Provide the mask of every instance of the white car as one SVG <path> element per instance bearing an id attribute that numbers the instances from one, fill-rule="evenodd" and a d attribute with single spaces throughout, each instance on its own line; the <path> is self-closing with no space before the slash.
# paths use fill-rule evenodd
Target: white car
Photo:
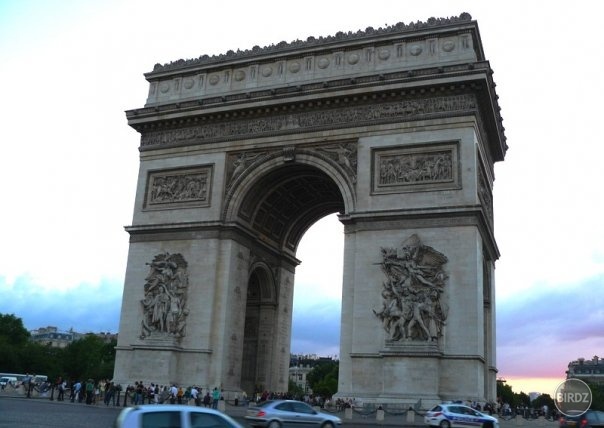
<path id="1" fill-rule="evenodd" d="M 427 412 L 424 418 L 424 422 L 431 427 L 448 428 L 466 428 L 470 427 L 487 428 L 499 428 L 499 424 L 498 419 L 489 415 L 480 412 L 470 407 L 459 404 L 439 404 Z"/>
<path id="2" fill-rule="evenodd" d="M 227 415 L 216 410 L 194 406 L 160 404 L 158 405 L 140 405 L 125 408 L 121 411 L 116 420 L 114 426 L 116 428 L 152 428 L 167 427 L 190 428 L 243 428 L 243 426 Z"/>

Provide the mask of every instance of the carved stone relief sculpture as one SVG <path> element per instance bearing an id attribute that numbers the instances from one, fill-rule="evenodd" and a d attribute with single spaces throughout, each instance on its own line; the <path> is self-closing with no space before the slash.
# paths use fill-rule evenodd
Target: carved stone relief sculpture
<path id="1" fill-rule="evenodd" d="M 337 162 L 344 170 L 349 177 L 352 183 L 356 183 L 357 177 L 357 148 L 356 143 L 344 143 L 340 144 L 316 147 L 318 150 Z"/>
<path id="2" fill-rule="evenodd" d="M 451 150 L 431 153 L 417 153 L 404 155 L 385 157 L 381 159 L 379 185 L 396 185 L 413 184 L 427 182 L 433 182 L 452 181 L 453 160 Z"/>
<path id="3" fill-rule="evenodd" d="M 433 342 L 442 336 L 448 313 L 448 308 L 443 298 L 446 284 L 448 277 L 443 268 L 448 260 L 446 256 L 429 246 L 424 245 L 416 234 L 403 241 L 399 248 L 381 248 L 382 260 L 379 264 L 387 279 L 384 283 L 381 294 L 383 298 L 382 307 L 379 311 L 373 310 L 374 314 L 381 322 L 391 341 L 414 341 Z"/>
<path id="4" fill-rule="evenodd" d="M 460 188 L 459 171 L 458 147 L 456 142 L 429 144 L 411 147 L 401 147 L 377 150 L 373 151 L 373 193 L 394 193 L 420 191 L 428 189 L 433 190 L 451 190 Z"/>
<path id="5" fill-rule="evenodd" d="M 181 254 L 165 253 L 157 254 L 151 263 L 146 263 L 151 267 L 144 286 L 144 297 L 141 301 L 143 312 L 141 339 L 151 336 L 159 336 L 180 338 L 185 336 L 186 319 L 189 312 L 186 306 L 187 302 L 188 278 L 187 263 Z"/>
<path id="6" fill-rule="evenodd" d="M 145 207 L 151 209 L 159 209 L 176 205 L 186 205 L 205 206 L 209 205 L 209 193 L 210 187 L 211 167 L 201 167 L 188 169 L 168 171 L 160 171 L 149 173 L 148 185 L 145 203 Z"/>

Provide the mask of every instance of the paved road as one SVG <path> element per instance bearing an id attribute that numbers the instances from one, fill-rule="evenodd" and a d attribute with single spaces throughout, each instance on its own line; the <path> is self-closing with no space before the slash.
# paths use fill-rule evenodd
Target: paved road
<path id="1" fill-rule="evenodd" d="M 57 428 L 85 427 L 90 428 L 111 428 L 115 419 L 122 407 L 108 407 L 104 405 L 89 405 L 77 403 L 52 401 L 43 398 L 31 399 L 0 394 L 0 427 Z M 363 415 L 354 411 L 351 419 L 346 419 L 344 413 L 337 413 L 343 420 L 343 425 L 348 428 L 389 427 L 424 428 L 422 417 L 417 414 L 414 421 L 408 421 L 406 415 L 394 415 L 386 413 L 383 420 L 377 420 L 376 414 Z M 526 420 L 519 418 L 515 420 L 500 420 L 500 428 L 558 428 L 557 422 L 539 420 Z M 246 409 L 242 406 L 237 407 L 228 405 L 224 411 L 240 422 L 244 426 L 248 426 L 243 418 Z"/>

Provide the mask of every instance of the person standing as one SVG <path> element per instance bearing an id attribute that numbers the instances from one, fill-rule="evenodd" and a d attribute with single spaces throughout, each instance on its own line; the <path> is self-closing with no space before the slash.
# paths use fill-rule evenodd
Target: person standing
<path id="1" fill-rule="evenodd" d="M 85 385 L 86 400 L 86 404 L 90 405 L 93 401 L 94 391 L 94 386 L 95 388 L 94 382 L 92 379 L 88 379 L 88 380 Z"/>
<path id="2" fill-rule="evenodd" d="M 57 401 L 64 401 L 64 394 L 66 387 L 67 384 L 65 380 L 62 380 L 60 384 L 58 386 L 58 392 Z"/>
<path id="3" fill-rule="evenodd" d="M 213 409 L 217 409 L 218 407 L 218 402 L 220 398 L 220 392 L 216 386 L 212 392 L 212 407 Z"/>
<path id="4" fill-rule="evenodd" d="M 200 401 L 198 395 L 199 393 L 196 387 L 194 386 L 193 386 L 190 391 L 190 396 L 191 398 L 194 402 L 196 406 L 198 406 L 200 405 Z"/>

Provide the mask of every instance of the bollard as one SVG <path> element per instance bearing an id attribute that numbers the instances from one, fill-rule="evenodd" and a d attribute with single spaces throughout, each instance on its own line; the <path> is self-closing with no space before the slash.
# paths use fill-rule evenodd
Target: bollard
<path id="1" fill-rule="evenodd" d="M 384 410 L 380 408 L 379 408 L 376 413 L 376 420 L 379 421 L 384 421 Z"/>
<path id="2" fill-rule="evenodd" d="M 411 424 L 415 424 L 415 413 L 416 413 L 414 409 L 410 407 L 406 415 L 406 421 Z"/>
<path id="3" fill-rule="evenodd" d="M 225 412 L 226 406 L 225 407 L 225 402 L 224 400 L 220 400 L 218 401 L 218 405 L 217 407 L 219 411 L 224 412 Z"/>
<path id="4" fill-rule="evenodd" d="M 521 426 L 525 425 L 524 424 L 524 418 L 520 417 L 517 415 L 516 414 L 515 419 L 516 425 Z"/>
<path id="5" fill-rule="evenodd" d="M 351 420 L 352 418 L 352 408 L 348 407 L 346 408 L 344 413 L 345 419 L 347 419 Z"/>

